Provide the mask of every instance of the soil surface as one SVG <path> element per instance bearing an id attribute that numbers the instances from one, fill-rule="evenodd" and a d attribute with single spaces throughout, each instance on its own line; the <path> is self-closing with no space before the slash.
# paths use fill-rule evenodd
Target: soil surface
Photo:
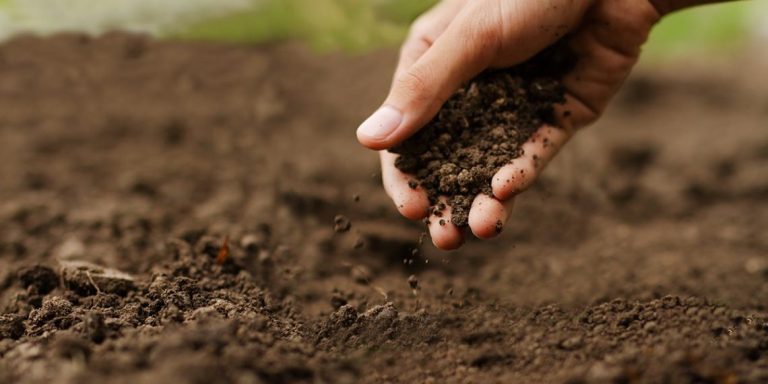
<path id="1" fill-rule="evenodd" d="M 768 381 L 768 178 L 768 87 L 763 59 L 734 56 L 732 63 L 692 62 L 636 72 L 600 124 L 578 133 L 531 190 L 520 196 L 505 234 L 491 242 L 471 241 L 458 252 L 443 253 L 420 241 L 421 225 L 401 218 L 381 189 L 376 156 L 355 143 L 354 128 L 380 101 L 394 66 L 395 51 L 356 57 L 314 54 L 294 45 L 251 47 L 149 41 L 141 37 L 113 34 L 96 39 L 70 35 L 47 38 L 21 37 L 0 47 L 0 383 L 142 383 L 146 382 L 259 383 L 501 382 L 505 383 L 763 383 Z"/>
<path id="2" fill-rule="evenodd" d="M 480 193 L 492 196 L 491 181 L 495 173 L 503 166 L 522 155 L 522 146 L 542 124 L 556 125 L 553 105 L 565 102 L 565 91 L 560 82 L 563 76 L 573 68 L 576 58 L 568 48 L 566 41 L 562 40 L 520 65 L 502 70 L 486 72 L 473 79 L 449 98 L 435 117 L 421 130 L 390 151 L 399 154 L 395 164 L 398 169 L 414 177 L 413 187 L 422 186 L 426 192 L 431 204 L 430 210 L 439 216 L 447 205 L 437 199 L 442 196 L 451 208 L 451 222 L 459 227 L 467 227 L 469 212 L 474 198 Z"/>

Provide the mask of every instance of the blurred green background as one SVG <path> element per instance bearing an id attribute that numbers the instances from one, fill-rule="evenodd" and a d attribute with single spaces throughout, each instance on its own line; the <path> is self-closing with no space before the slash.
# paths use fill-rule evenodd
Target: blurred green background
<path id="1" fill-rule="evenodd" d="M 339 49 L 360 52 L 396 44 L 404 37 L 409 23 L 422 12 L 434 4 L 437 0 L 0 0 L 0 38 L 7 38 L 16 34 L 29 32 L 47 34 L 63 31 L 81 31 L 95 34 L 114 29 L 142 32 L 161 37 L 251 43 L 288 39 L 301 39 L 319 50 Z M 655 57 L 671 57 L 699 52 L 732 50 L 760 36 L 765 39 L 765 26 L 768 19 L 768 3 L 759 1 L 742 1 L 701 7 L 669 16 L 655 29 L 646 48 L 646 54 Z"/>

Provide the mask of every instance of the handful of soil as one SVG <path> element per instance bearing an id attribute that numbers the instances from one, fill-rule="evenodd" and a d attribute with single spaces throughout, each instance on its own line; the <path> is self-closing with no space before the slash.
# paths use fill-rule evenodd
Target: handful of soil
<path id="1" fill-rule="evenodd" d="M 426 190 L 432 207 L 429 212 L 441 212 L 446 206 L 438 201 L 438 196 L 445 196 L 452 209 L 452 223 L 459 227 L 468 225 L 468 215 L 473 199 L 480 193 L 492 195 L 491 182 L 493 175 L 503 166 L 522 155 L 522 146 L 538 128 L 545 124 L 555 124 L 554 105 L 565 101 L 561 77 L 572 69 L 575 63 L 575 55 L 568 46 L 566 40 L 561 40 L 527 61 L 516 66 L 505 69 L 484 72 L 456 92 L 443 106 L 433 120 L 411 137 L 389 151 L 400 155 L 395 164 L 398 169 L 413 176 L 415 180 L 409 184 L 413 187 L 420 185 Z"/>

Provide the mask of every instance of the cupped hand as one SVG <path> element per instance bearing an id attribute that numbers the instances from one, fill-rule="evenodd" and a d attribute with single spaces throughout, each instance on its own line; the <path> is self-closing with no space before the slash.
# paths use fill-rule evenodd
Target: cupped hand
<path id="1" fill-rule="evenodd" d="M 635 63 L 650 30 L 660 17 L 656 7 L 647 0 L 444 0 L 414 22 L 400 53 L 400 58 L 388 97 L 380 108 L 361 124 L 357 131 L 358 140 L 366 147 L 380 151 L 384 187 L 402 215 L 413 220 L 422 219 L 428 215 L 429 202 L 426 193 L 419 187 L 413 190 L 407 183 L 412 179 L 394 166 L 395 155 L 385 150 L 409 137 L 432 119 L 446 100 L 463 84 L 486 69 L 509 67 L 526 60 L 567 34 L 578 59 L 575 69 L 563 78 L 566 94 L 566 104 L 556 107 L 559 127 L 543 126 L 524 145 L 524 155 L 501 168 L 492 179 L 493 196 L 480 195 L 475 198 L 469 214 L 469 229 L 479 238 L 492 238 L 500 232 L 500 224 L 506 223 L 516 195 L 530 186 L 542 170 L 577 129 L 595 120 L 618 89 Z M 457 249 L 464 241 L 463 231 L 450 222 L 450 206 L 441 218 L 429 218 L 429 230 L 434 243 L 439 249 Z"/>

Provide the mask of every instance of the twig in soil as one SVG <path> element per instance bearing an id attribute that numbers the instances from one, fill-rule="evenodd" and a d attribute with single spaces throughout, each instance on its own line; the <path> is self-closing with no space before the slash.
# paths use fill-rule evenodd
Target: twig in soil
<path id="1" fill-rule="evenodd" d="M 100 289 L 93 279 L 90 272 L 86 270 L 85 272 L 88 279 L 95 289 L 97 293 L 97 294 L 101 294 L 101 290 Z"/>
<path id="2" fill-rule="evenodd" d="M 229 236 L 225 236 L 224 240 L 220 249 L 216 257 L 216 264 L 218 265 L 222 265 L 226 263 L 229 258 L 230 254 L 230 251 L 228 243 L 229 239 Z"/>

